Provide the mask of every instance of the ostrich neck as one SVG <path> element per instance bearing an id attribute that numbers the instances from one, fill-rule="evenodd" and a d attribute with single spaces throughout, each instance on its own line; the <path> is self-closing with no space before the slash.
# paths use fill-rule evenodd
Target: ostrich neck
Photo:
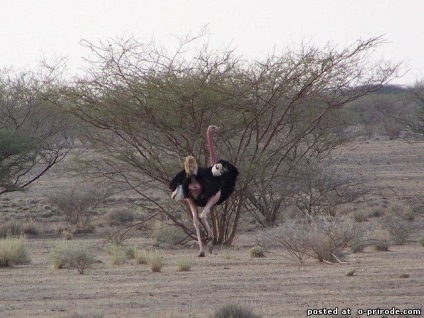
<path id="1" fill-rule="evenodd" d="M 212 132 L 210 128 L 208 128 L 207 133 L 207 141 L 209 149 L 210 157 L 210 166 L 211 166 L 215 165 L 216 161 L 214 144 L 212 136 Z"/>

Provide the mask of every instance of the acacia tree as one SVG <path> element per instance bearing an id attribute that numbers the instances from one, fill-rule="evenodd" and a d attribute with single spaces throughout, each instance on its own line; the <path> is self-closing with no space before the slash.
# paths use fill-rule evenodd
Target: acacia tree
<path id="1" fill-rule="evenodd" d="M 5 70 L 0 73 L 0 195 L 9 192 L 23 190 L 46 173 L 50 168 L 62 160 L 70 150 L 66 141 L 63 137 L 69 123 L 62 113 L 53 108 L 50 100 L 54 100 L 56 104 L 60 104 L 59 92 L 56 81 L 56 69 L 52 69 L 48 72 L 43 74 L 27 73 L 17 73 L 10 70 Z"/>
<path id="2" fill-rule="evenodd" d="M 284 194 L 281 190 L 281 184 L 290 174 L 293 168 L 304 160 L 318 160 L 341 141 L 334 133 L 339 124 L 333 114 L 346 103 L 377 89 L 394 77 L 398 66 L 382 62 L 371 65 L 366 55 L 382 42 L 379 37 L 359 42 L 341 50 L 329 46 L 323 49 L 304 46 L 300 49 L 269 57 L 263 61 L 245 61 L 232 52 L 211 50 L 207 45 L 195 50 L 192 44 L 198 43 L 198 38 L 182 39 L 176 52 L 170 53 L 154 44 L 144 44 L 132 39 L 112 41 L 98 44 L 83 42 L 91 53 L 87 74 L 79 79 L 67 92 L 74 106 L 73 113 L 96 129 L 90 135 L 93 149 L 100 154 L 97 161 L 85 161 L 93 171 L 117 184 L 128 186 L 153 204 L 190 235 L 195 236 L 191 227 L 187 227 L 180 209 L 168 199 L 167 184 L 174 174 L 181 169 L 182 158 L 190 154 L 196 157 L 200 165 L 207 166 L 208 153 L 204 135 L 209 124 L 220 126 L 220 133 L 217 139 L 218 156 L 231 161 L 241 170 L 237 188 L 230 199 L 211 213 L 216 243 L 229 244 L 233 241 L 242 212 L 251 206 L 261 209 L 260 203 L 266 201 L 268 205 L 278 204 Z M 158 200 L 154 190 L 166 195 L 165 200 Z M 269 197 L 268 192 L 272 190 L 275 195 Z"/>

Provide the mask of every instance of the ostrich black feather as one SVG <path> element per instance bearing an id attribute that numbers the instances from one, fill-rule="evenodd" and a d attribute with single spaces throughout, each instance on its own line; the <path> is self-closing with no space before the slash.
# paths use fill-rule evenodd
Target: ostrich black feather
<path id="1" fill-rule="evenodd" d="M 217 203 L 218 205 L 227 200 L 234 190 L 237 179 L 239 173 L 237 168 L 229 162 L 224 160 L 219 160 L 215 166 L 207 168 L 198 168 L 197 176 L 188 177 L 185 170 L 180 171 L 172 180 L 170 183 L 169 187 L 173 192 L 180 185 L 182 185 L 185 199 L 186 198 L 190 197 L 197 206 L 204 207 L 207 203 L 209 199 L 221 190 L 221 194 Z M 201 192 L 197 198 L 192 197 L 189 192 L 189 185 L 191 181 L 191 178 L 195 178 L 202 188 Z M 219 172 L 214 175 L 213 171 L 218 170 L 213 168 L 219 166 Z"/>

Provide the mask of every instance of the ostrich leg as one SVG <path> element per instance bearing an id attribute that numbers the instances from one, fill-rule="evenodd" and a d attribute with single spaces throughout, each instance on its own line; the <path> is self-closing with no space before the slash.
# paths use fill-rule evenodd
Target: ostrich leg
<path id="1" fill-rule="evenodd" d="M 217 203 L 220 198 L 221 194 L 221 190 L 214 195 L 214 196 L 209 199 L 200 216 L 201 223 L 205 226 L 208 233 L 208 249 L 210 253 L 212 253 L 213 247 L 213 243 L 214 237 L 213 232 L 211 228 L 208 223 L 207 219 L 210 212 L 210 209 Z"/>
<path id="2" fill-rule="evenodd" d="M 193 217 L 193 224 L 195 228 L 196 232 L 196 234 L 200 250 L 198 256 L 200 257 L 204 257 L 205 255 L 205 253 L 203 247 L 203 243 L 201 239 L 200 224 L 197 211 L 197 207 L 195 203 L 189 198 L 186 199 Z"/>

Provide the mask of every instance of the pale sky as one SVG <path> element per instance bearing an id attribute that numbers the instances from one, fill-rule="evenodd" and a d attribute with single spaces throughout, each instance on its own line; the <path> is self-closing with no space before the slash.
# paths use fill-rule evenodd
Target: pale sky
<path id="1" fill-rule="evenodd" d="M 328 42 L 344 47 L 358 40 L 383 35 L 387 42 L 375 53 L 376 58 L 383 57 L 394 62 L 404 62 L 406 67 L 410 69 L 409 73 L 395 83 L 410 84 L 424 79 L 424 28 L 422 23 L 424 11 L 424 0 L 229 0 L 26 0 L 3 0 L 1 4 L 0 31 L 0 68 L 12 66 L 19 69 L 32 69 L 44 56 L 48 59 L 66 56 L 70 67 L 77 69 L 82 63 L 82 57 L 88 55 L 88 51 L 79 44 L 84 39 L 92 42 L 125 36 L 133 36 L 140 41 L 148 42 L 153 38 L 161 45 L 172 47 L 176 43 L 173 35 L 196 34 L 207 24 L 210 35 L 210 45 L 215 48 L 232 47 L 236 54 L 251 59 L 263 59 L 274 50 L 283 51 L 288 47 L 295 48 L 302 42 L 310 42 L 322 47 Z"/>

